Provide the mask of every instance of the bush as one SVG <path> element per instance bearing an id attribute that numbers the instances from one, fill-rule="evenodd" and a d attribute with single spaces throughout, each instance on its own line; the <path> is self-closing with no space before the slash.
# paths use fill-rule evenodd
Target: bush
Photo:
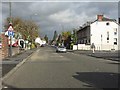
<path id="1" fill-rule="evenodd" d="M 35 44 L 33 42 L 31 45 L 31 49 L 35 48 Z"/>

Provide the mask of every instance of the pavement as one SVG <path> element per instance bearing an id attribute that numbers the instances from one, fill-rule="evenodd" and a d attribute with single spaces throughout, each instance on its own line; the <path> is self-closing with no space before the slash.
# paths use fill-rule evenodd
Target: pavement
<path id="1" fill-rule="evenodd" d="M 119 63 L 120 57 L 119 55 L 120 51 L 95 51 L 95 53 L 92 53 L 92 50 L 76 50 L 71 52 L 78 54 L 81 54 L 94 57 L 99 58 L 106 59 L 104 60 L 109 60 L 118 61 Z"/>
<path id="2" fill-rule="evenodd" d="M 77 54 L 81 54 L 93 57 L 97 58 L 101 58 L 107 60 L 118 61 L 119 63 L 120 58 L 120 54 L 119 56 L 120 50 L 118 51 L 113 51 L 115 50 L 111 51 L 113 50 L 109 51 L 95 51 L 95 53 L 92 52 L 92 50 L 73 50 L 67 49 L 67 52 L 69 52 Z M 55 48 L 55 46 L 52 47 Z"/>
<path id="3" fill-rule="evenodd" d="M 8 57 L 2 60 L 2 77 L 3 77 L 10 71 L 15 67 L 16 67 L 16 65 L 23 61 L 23 59 L 27 58 L 27 57 L 33 53 L 36 49 L 30 49 L 32 50 L 21 51 L 21 53 L 11 56 L 13 57 Z"/>

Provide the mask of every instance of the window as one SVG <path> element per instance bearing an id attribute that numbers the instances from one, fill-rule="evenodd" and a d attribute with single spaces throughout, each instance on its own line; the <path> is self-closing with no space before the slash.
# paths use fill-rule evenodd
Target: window
<path id="1" fill-rule="evenodd" d="M 109 23 L 109 22 L 107 22 L 106 24 L 108 27 Z"/>
<path id="2" fill-rule="evenodd" d="M 90 40 L 89 38 L 89 42 L 90 44 Z"/>
<path id="3" fill-rule="evenodd" d="M 107 40 L 109 40 L 109 32 L 107 32 Z"/>
<path id="4" fill-rule="evenodd" d="M 87 44 L 87 40 L 85 40 L 85 44 Z"/>
<path id="5" fill-rule="evenodd" d="M 114 31 L 114 35 L 117 35 L 117 28 L 115 28 Z"/>
<path id="6" fill-rule="evenodd" d="M 117 45 L 117 38 L 114 38 L 114 45 Z"/>

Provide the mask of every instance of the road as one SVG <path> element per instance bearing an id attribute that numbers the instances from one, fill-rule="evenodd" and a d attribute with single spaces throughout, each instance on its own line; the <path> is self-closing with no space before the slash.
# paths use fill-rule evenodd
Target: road
<path id="1" fill-rule="evenodd" d="M 10 75 L 3 80 L 4 85 L 9 88 L 9 87 L 14 88 L 117 88 L 118 86 L 118 66 L 119 64 L 115 61 L 106 60 L 78 54 L 75 54 L 71 52 L 63 53 L 56 53 L 54 48 L 50 47 L 44 47 L 37 49 L 37 50 L 29 59 L 28 58 L 24 64 L 23 64 Z"/>

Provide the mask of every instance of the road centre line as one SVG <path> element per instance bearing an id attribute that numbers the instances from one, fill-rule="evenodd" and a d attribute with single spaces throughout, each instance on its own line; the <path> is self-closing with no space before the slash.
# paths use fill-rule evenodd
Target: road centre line
<path id="1" fill-rule="evenodd" d="M 39 49 L 35 52 L 39 52 L 41 50 Z"/>
<path id="2" fill-rule="evenodd" d="M 72 53 L 70 52 L 66 52 L 68 53 L 79 56 L 79 54 Z"/>
<path id="3" fill-rule="evenodd" d="M 62 56 L 49 56 L 52 57 L 64 57 Z"/>

